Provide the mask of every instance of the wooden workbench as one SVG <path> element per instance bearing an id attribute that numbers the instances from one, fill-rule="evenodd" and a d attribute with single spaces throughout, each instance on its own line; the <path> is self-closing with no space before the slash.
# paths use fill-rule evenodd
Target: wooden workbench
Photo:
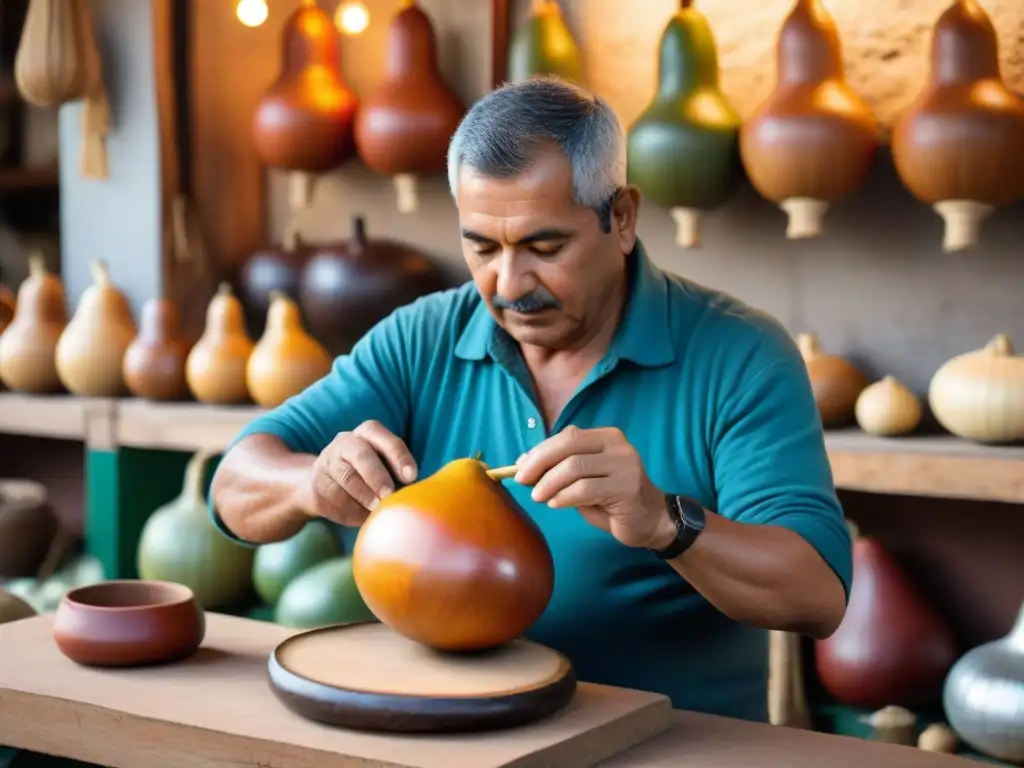
<path id="1" fill-rule="evenodd" d="M 848 768 L 873 765 L 895 768 L 965 768 L 973 764 L 960 758 L 935 756 L 913 749 L 695 714 L 673 712 L 663 696 L 584 683 L 568 709 L 538 724 L 504 732 L 450 737 L 376 735 L 333 729 L 303 720 L 281 707 L 265 682 L 268 653 L 292 631 L 273 625 L 211 613 L 206 642 L 196 657 L 180 665 L 138 670 L 101 670 L 78 667 L 60 655 L 51 639 L 51 615 L 0 625 L 0 743 L 119 768 L 231 768 L 269 766 L 296 768 L 377 767 L 470 768 L 552 766 L 566 768 L 599 765 L 609 768 Z"/>

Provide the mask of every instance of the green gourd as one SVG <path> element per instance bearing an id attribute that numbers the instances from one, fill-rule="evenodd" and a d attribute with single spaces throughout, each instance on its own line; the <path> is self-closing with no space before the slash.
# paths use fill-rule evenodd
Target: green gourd
<path id="1" fill-rule="evenodd" d="M 274 623 L 293 628 L 308 629 L 330 625 L 377 620 L 365 603 L 355 583 L 351 557 L 336 557 L 318 563 L 291 580 L 282 593 L 274 610 Z"/>
<path id="2" fill-rule="evenodd" d="M 224 609 L 239 604 L 250 595 L 254 548 L 236 543 L 217 530 L 211 519 L 203 491 L 206 466 L 212 454 L 201 450 L 191 458 L 186 469 L 183 488 L 178 497 L 154 511 L 143 526 L 137 551 L 137 569 L 141 579 L 168 581 L 183 584 L 192 590 L 198 603 L 206 610 Z"/>
<path id="3" fill-rule="evenodd" d="M 253 585 L 258 596 L 268 605 L 276 604 L 287 585 L 297 576 L 314 565 L 342 554 L 342 545 L 337 535 L 325 521 L 311 520 L 298 533 L 286 540 L 260 546 L 256 552 L 253 568 Z"/>
<path id="4" fill-rule="evenodd" d="M 529 19 L 519 28 L 513 37 L 509 49 L 508 81 L 515 83 L 539 75 L 557 76 L 581 84 L 583 83 L 583 69 L 580 51 L 566 24 L 559 6 L 556 0 L 533 0 Z"/>
<path id="5" fill-rule="evenodd" d="M 645 196 L 669 210 L 677 226 L 677 245 L 687 248 L 699 245 L 699 224 L 701 211 L 712 209 L 724 204 L 743 176 L 738 144 L 741 117 L 720 89 L 717 49 L 713 33 L 704 15 L 691 7 L 693 0 L 682 0 L 679 8 L 664 30 L 660 42 L 657 91 L 653 100 L 628 131 L 627 160 L 629 180 L 638 185 Z"/>

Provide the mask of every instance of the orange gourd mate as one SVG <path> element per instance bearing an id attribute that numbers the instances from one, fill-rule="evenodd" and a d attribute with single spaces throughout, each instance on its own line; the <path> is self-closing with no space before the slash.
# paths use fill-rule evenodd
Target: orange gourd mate
<path id="1" fill-rule="evenodd" d="M 1024 99 L 1009 88 L 1001 76 L 996 35 L 990 18 L 975 0 L 956 0 L 940 17 L 933 30 L 930 73 L 927 84 L 895 124 L 892 142 L 894 165 L 904 185 L 918 200 L 931 205 L 944 221 L 943 249 L 948 252 L 965 250 L 976 242 L 982 220 L 996 208 L 1024 197 Z"/>
<path id="2" fill-rule="evenodd" d="M 777 41 L 777 80 L 773 91 L 743 125 L 740 134 L 741 159 L 753 186 L 762 196 L 778 204 L 788 215 L 787 237 L 791 239 L 813 237 L 822 234 L 823 218 L 829 206 L 848 196 L 864 182 L 876 154 L 880 136 L 879 124 L 866 104 L 845 81 L 841 45 L 836 24 L 819 0 L 798 0 L 783 25 Z"/>

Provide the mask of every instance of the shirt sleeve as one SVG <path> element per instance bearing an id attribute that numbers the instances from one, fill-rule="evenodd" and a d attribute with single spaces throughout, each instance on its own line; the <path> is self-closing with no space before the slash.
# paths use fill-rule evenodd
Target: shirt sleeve
<path id="1" fill-rule="evenodd" d="M 341 432 L 350 431 L 366 420 L 379 420 L 389 431 L 404 438 L 408 431 L 410 408 L 410 366 L 404 343 L 404 324 L 410 322 L 400 310 L 390 315 L 359 340 L 350 353 L 338 357 L 327 375 L 300 393 L 252 421 L 234 439 L 225 452 L 251 434 L 268 434 L 277 437 L 293 452 L 317 455 Z M 223 534 L 240 543 L 245 543 L 228 530 L 215 509 L 211 496 L 208 501 L 211 518 Z"/>
<path id="2" fill-rule="evenodd" d="M 805 366 L 794 344 L 777 341 L 769 335 L 763 342 L 751 375 L 738 380 L 732 396 L 724 403 L 712 452 L 718 513 L 737 522 L 783 526 L 799 534 L 810 543 L 840 578 L 848 600 L 852 574 L 851 539 L 835 488 L 824 440 L 821 422 Z"/>

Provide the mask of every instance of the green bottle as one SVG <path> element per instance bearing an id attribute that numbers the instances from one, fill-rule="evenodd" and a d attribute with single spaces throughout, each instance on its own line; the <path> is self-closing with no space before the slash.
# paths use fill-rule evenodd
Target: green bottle
<path id="1" fill-rule="evenodd" d="M 628 131 L 627 158 L 629 180 L 640 187 L 645 197 L 670 210 L 677 227 L 677 244 L 687 249 L 699 245 L 700 212 L 720 206 L 726 201 L 744 175 L 737 145 L 741 118 L 719 87 L 718 58 L 714 36 L 705 16 L 691 7 L 693 0 L 682 0 L 680 8 L 668 23 L 661 37 L 656 96 Z"/>
<path id="2" fill-rule="evenodd" d="M 555 0 L 533 0 L 530 17 L 516 32 L 510 44 L 508 68 L 508 81 L 518 82 L 537 75 L 554 75 L 583 85 L 582 59 L 578 47 L 565 22 L 558 4 Z"/>

